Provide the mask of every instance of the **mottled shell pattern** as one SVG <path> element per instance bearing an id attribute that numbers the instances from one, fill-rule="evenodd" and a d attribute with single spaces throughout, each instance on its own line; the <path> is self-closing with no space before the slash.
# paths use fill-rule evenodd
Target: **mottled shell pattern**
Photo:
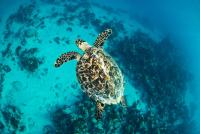
<path id="1" fill-rule="evenodd" d="M 102 48 L 92 47 L 90 47 L 80 59 L 77 64 L 76 71 L 76 73 L 78 80 L 81 85 L 82 89 L 89 97 L 95 101 L 98 101 L 104 104 L 116 104 L 120 102 L 124 93 L 124 85 L 123 87 L 124 82 L 122 74 L 118 66 L 108 54 L 104 52 Z"/>

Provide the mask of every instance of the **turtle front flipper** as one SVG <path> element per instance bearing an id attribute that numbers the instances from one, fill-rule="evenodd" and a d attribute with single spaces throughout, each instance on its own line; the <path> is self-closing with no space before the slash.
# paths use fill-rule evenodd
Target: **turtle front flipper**
<path id="1" fill-rule="evenodd" d="M 95 114 L 97 121 L 99 118 L 100 120 L 102 116 L 102 112 L 104 111 L 105 104 L 102 103 L 98 101 L 96 103 L 96 116 Z"/>
<path id="2" fill-rule="evenodd" d="M 100 34 L 98 36 L 94 44 L 94 46 L 98 48 L 103 46 L 104 42 L 112 33 L 112 29 L 107 29 Z"/>
<path id="3" fill-rule="evenodd" d="M 81 56 L 80 55 L 79 53 L 75 52 L 70 52 L 62 54 L 59 58 L 58 57 L 55 63 L 55 67 L 60 67 L 63 63 L 74 59 L 79 60 Z"/>

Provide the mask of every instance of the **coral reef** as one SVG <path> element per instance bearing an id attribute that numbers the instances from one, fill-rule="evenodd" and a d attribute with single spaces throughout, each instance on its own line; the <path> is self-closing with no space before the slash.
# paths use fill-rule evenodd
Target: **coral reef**
<path id="1" fill-rule="evenodd" d="M 120 128 L 119 126 L 123 121 L 125 111 L 123 109 L 116 106 L 110 106 L 106 107 L 105 117 L 101 121 L 97 121 L 95 117 L 95 103 L 92 102 L 86 95 L 82 94 L 79 98 L 81 99 L 73 106 L 75 107 L 68 107 L 66 106 L 57 108 L 51 115 L 53 124 L 58 134 L 71 133 L 94 133 L 98 134 L 105 133 L 112 133 L 119 132 Z"/>
<path id="2" fill-rule="evenodd" d="M 60 26 L 64 25 L 66 22 L 67 21 L 66 18 L 59 18 L 57 21 L 57 25 Z"/>
<path id="3" fill-rule="evenodd" d="M 56 37 L 53 39 L 56 44 L 60 44 L 60 37 L 56 36 L 58 37 Z"/>
<path id="4" fill-rule="evenodd" d="M 40 30 L 44 29 L 49 20 L 53 20 L 59 28 L 62 26 L 66 32 L 73 33 L 74 31 L 73 25 L 78 25 L 82 28 L 87 29 L 94 27 L 95 34 L 91 31 L 89 35 L 94 36 L 106 28 L 112 28 L 113 34 L 111 37 L 112 42 L 108 40 L 107 50 L 111 56 L 113 56 L 122 68 L 124 73 L 129 79 L 132 85 L 141 92 L 142 101 L 146 102 L 147 108 L 145 112 L 141 112 L 138 106 L 140 102 L 135 102 L 126 108 L 119 106 L 106 106 L 104 114 L 102 119 L 97 121 L 95 118 L 95 103 L 88 98 L 84 93 L 77 97 L 80 99 L 72 106 L 59 106 L 49 115 L 53 124 L 48 124 L 43 127 L 43 134 L 55 134 L 78 133 L 113 134 L 118 133 L 127 134 L 131 133 L 144 134 L 148 133 L 153 134 L 180 134 L 187 134 L 191 132 L 188 130 L 193 128 L 193 123 L 190 118 L 187 108 L 184 101 L 184 97 L 186 90 L 186 84 L 192 78 L 185 70 L 179 53 L 170 40 L 166 38 L 159 42 L 155 41 L 146 34 L 140 31 L 133 33 L 129 36 L 126 36 L 126 29 L 122 22 L 114 18 L 110 18 L 109 13 L 117 12 L 108 7 L 86 1 L 76 0 L 46 0 L 39 1 L 52 6 L 47 16 L 39 12 L 34 2 L 32 4 L 20 6 L 16 13 L 12 14 L 7 20 L 4 35 L 4 44 L 7 45 L 1 54 L 4 59 L 10 56 L 12 60 L 17 57 L 17 62 L 20 68 L 30 73 L 36 72 L 44 61 L 44 58 L 37 56 L 38 48 L 26 47 L 37 39 L 39 45 L 43 40 L 38 38 Z M 20 133 L 26 129 L 22 122 L 22 114 L 19 109 L 14 106 L 9 105 L 0 111 L 0 133 Z M 5 64 L 0 64 L 0 98 L 3 88 L 3 84 L 6 74 L 14 69 Z M 64 42 L 70 45 L 70 38 L 63 38 L 55 34 L 50 42 L 55 42 L 58 46 Z M 108 13 L 108 19 L 107 16 L 100 17 L 93 12 L 91 6 L 95 6 L 104 10 Z M 18 91 L 22 85 L 19 81 L 13 81 L 12 85 Z M 49 68 L 45 68 L 42 73 L 43 76 L 47 74 Z M 144 18 L 137 18 L 142 20 L 143 25 L 148 25 Z M 12 42 L 13 38 L 19 40 L 19 44 Z M 76 84 L 72 84 L 71 88 L 79 88 Z M 18 29 L 12 29 L 17 23 Z M 60 89 L 59 85 L 56 85 L 55 89 Z M 57 6 L 58 5 L 62 11 L 58 11 Z M 13 37 L 10 43 L 9 37 Z M 81 33 L 78 37 L 82 36 Z"/>
<path id="5" fill-rule="evenodd" d="M 53 127 L 50 125 L 45 125 L 43 128 L 43 134 L 55 134 L 56 133 L 54 127 Z"/>
<path id="6" fill-rule="evenodd" d="M 26 49 L 22 51 L 21 48 L 22 47 L 17 47 L 16 49 L 16 53 L 18 56 L 19 61 L 19 65 L 22 70 L 24 69 L 29 72 L 31 73 L 35 72 L 38 68 L 40 64 L 42 64 L 44 60 L 42 59 L 44 58 L 39 58 L 34 55 L 37 53 L 38 49 L 36 48 Z"/>
<path id="7" fill-rule="evenodd" d="M 33 0 L 30 4 L 21 5 L 16 12 L 10 15 L 6 21 L 6 24 L 4 34 L 4 40 L 13 39 L 10 37 L 15 37 L 20 39 L 23 40 L 26 38 L 31 38 L 29 37 L 37 36 L 36 29 L 35 31 L 34 27 L 37 28 L 44 26 L 42 24 L 44 23 L 42 18 L 41 18 L 38 16 L 39 12 L 40 11 L 36 9 L 36 4 Z M 17 24 L 17 28 L 16 26 Z"/>
<path id="8" fill-rule="evenodd" d="M 137 31 L 132 36 L 123 38 L 110 43 L 108 51 L 113 56 L 118 58 L 118 62 L 122 62 L 121 66 L 122 65 L 124 69 L 124 73 L 129 77 L 133 84 L 136 88 L 141 90 L 143 95 L 142 99 L 146 101 L 149 111 L 152 114 L 147 115 L 146 121 L 155 122 L 153 127 L 147 130 L 153 133 L 158 133 L 158 127 L 160 133 L 163 128 L 163 133 L 169 133 L 176 128 L 176 132 L 172 133 L 182 133 L 188 131 L 189 127 L 182 128 L 182 125 L 187 126 L 191 126 L 192 122 L 188 122 L 185 120 L 190 120 L 189 114 L 183 98 L 185 94 L 187 81 L 188 82 L 191 77 L 189 73 L 183 68 L 183 63 L 181 59 L 181 55 L 168 38 L 163 39 L 162 41 L 158 43 L 152 40 L 147 34 Z M 126 48 L 122 45 L 120 44 L 126 44 Z M 181 124 L 176 124 L 177 121 Z M 121 55 L 118 54 L 121 53 Z"/>
<path id="9" fill-rule="evenodd" d="M 5 56 L 10 54 L 11 53 L 11 49 L 10 51 L 12 44 L 10 43 L 8 43 L 5 50 L 3 51 L 2 52 L 2 57 L 6 57 Z"/>
<path id="10" fill-rule="evenodd" d="M 11 70 L 11 68 L 7 65 L 0 63 L 0 97 L 1 99 L 1 94 L 3 90 L 3 84 L 5 77 L 6 73 L 9 73 Z"/>
<path id="11" fill-rule="evenodd" d="M 3 123 L 0 121 L 0 133 L 3 133 L 5 127 Z"/>
<path id="12" fill-rule="evenodd" d="M 2 74 L 4 72 L 7 73 L 11 71 L 11 69 L 8 65 L 4 65 L 0 63 L 0 68 Z"/>
<path id="13" fill-rule="evenodd" d="M 158 43 L 151 39 L 147 34 L 137 31 L 130 37 L 121 38 L 109 43 L 109 47 L 108 50 L 111 55 L 117 58 L 124 70 L 124 72 L 130 79 L 132 83 L 137 89 L 141 89 L 143 95 L 141 99 L 147 103 L 147 107 L 146 112 L 141 112 L 138 108 L 138 102 L 136 102 L 126 108 L 119 106 L 106 106 L 103 118 L 99 121 L 96 120 L 94 116 L 95 110 L 95 105 L 86 95 L 82 94 L 79 101 L 75 103 L 73 108 L 69 107 L 61 107 L 54 111 L 52 115 L 52 121 L 56 131 L 61 134 L 66 132 L 75 133 L 106 133 L 110 134 L 115 133 L 136 133 L 140 134 L 147 133 L 160 134 L 158 133 L 166 134 L 173 133 L 177 134 L 182 133 L 188 133 L 193 124 L 188 113 L 188 110 L 184 102 L 183 97 L 186 90 L 185 86 L 189 79 L 189 74 L 182 66 L 178 51 L 174 47 L 168 38 L 163 39 L 162 41 Z M 77 88 L 77 86 L 72 85 L 72 88 Z M 124 48 L 122 44 L 128 45 Z M 120 52 L 123 55 L 119 55 Z"/>
<path id="14" fill-rule="evenodd" d="M 22 114 L 18 108 L 14 106 L 10 105 L 6 105 L 8 106 L 5 106 L 5 108 L 1 110 L 1 113 L 3 117 L 5 124 L 1 123 L 2 128 L 1 131 L 5 133 L 16 133 L 23 132 L 25 129 L 25 127 L 22 122 L 22 117 L 21 119 Z M 6 128 L 9 130 L 3 130 L 5 129 L 4 126 L 8 126 Z"/>
<path id="15" fill-rule="evenodd" d="M 0 73 L 0 97 L 1 99 L 3 89 L 3 85 L 5 74 L 4 75 L 1 71 Z"/>
<path id="16" fill-rule="evenodd" d="M 72 32 L 72 28 L 70 27 L 69 26 L 66 30 L 70 32 Z"/>
<path id="17" fill-rule="evenodd" d="M 137 109 L 137 103 L 139 102 L 134 103 L 133 105 L 126 108 L 125 108 L 121 106 L 106 106 L 103 118 L 100 120 L 96 120 L 94 116 L 95 110 L 95 103 L 92 103 L 88 98 L 88 97 L 83 94 L 78 98 L 82 99 L 76 103 L 74 107 L 67 107 L 67 106 L 57 108 L 52 114 L 52 121 L 56 131 L 59 134 L 63 134 L 68 132 L 73 133 L 93 133 L 100 134 L 105 133 L 109 134 L 118 133 L 125 133 L 123 134 L 132 133 L 159 133 L 165 132 L 166 128 L 161 128 L 159 122 L 155 119 L 155 115 L 150 111 L 146 113 L 141 113 L 141 111 Z"/>
<path id="18" fill-rule="evenodd" d="M 31 4 L 29 5 L 21 5 L 18 10 L 15 14 L 11 15 L 9 19 L 12 21 L 14 21 L 20 23 L 31 23 L 32 19 L 33 12 L 35 7 L 35 5 Z"/>
<path id="19" fill-rule="evenodd" d="M 25 30 L 24 31 L 24 36 L 27 38 L 36 37 L 37 36 L 37 32 L 36 29 L 32 28 L 30 28 Z"/>
<path id="20" fill-rule="evenodd" d="M 84 118 L 84 115 L 79 114 L 78 110 L 75 112 L 69 110 L 69 107 L 58 107 L 51 115 L 53 124 L 55 128 L 57 133 L 59 134 L 63 134 L 68 132 L 69 133 L 86 133 L 88 131 L 87 128 Z M 83 104 L 77 103 L 77 106 L 82 108 L 81 110 L 80 108 L 81 113 L 86 113 L 86 109 L 82 109 L 84 108 L 80 106 Z M 85 111 L 82 111 L 83 110 Z"/>
<path id="21" fill-rule="evenodd" d="M 60 108 L 53 114 L 53 123 L 57 132 L 62 133 L 69 132 L 74 133 L 116 133 L 156 133 L 184 133 L 190 131 L 188 130 L 193 124 L 193 122 L 186 122 L 190 119 L 187 108 L 183 99 L 186 89 L 186 84 L 190 78 L 189 73 L 180 65 L 183 65 L 180 58 L 180 54 L 168 38 L 163 39 L 162 41 L 158 43 L 149 37 L 147 34 L 137 31 L 129 37 L 128 36 L 121 38 L 114 38 L 114 42 L 109 42 L 108 52 L 118 60 L 123 69 L 125 74 L 129 77 L 132 83 L 137 89 L 141 89 L 143 95 L 142 98 L 147 104 L 147 110 L 145 113 L 141 113 L 137 108 L 137 102 L 125 109 L 117 106 L 108 106 L 105 111 L 104 119 L 97 121 L 94 117 L 95 109 L 95 105 L 83 94 L 82 99 L 75 104 L 75 110 L 71 110 L 68 107 Z M 105 23 L 96 27 L 101 26 L 106 27 L 112 23 Z M 117 23 L 114 25 L 119 25 L 123 31 L 123 25 Z M 121 44 L 126 44 L 126 47 L 125 47 Z"/>

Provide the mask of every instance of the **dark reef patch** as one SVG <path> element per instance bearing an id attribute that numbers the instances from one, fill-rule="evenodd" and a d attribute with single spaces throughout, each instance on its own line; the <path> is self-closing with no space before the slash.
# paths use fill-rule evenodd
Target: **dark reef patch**
<path id="1" fill-rule="evenodd" d="M 22 23 L 30 23 L 32 22 L 32 18 L 33 12 L 35 8 L 35 5 L 33 4 L 29 4 L 31 5 L 21 5 L 15 14 L 14 14 L 9 17 L 9 21 L 11 22 L 15 21 L 13 22 Z"/>
<path id="2" fill-rule="evenodd" d="M 60 107 L 55 110 L 51 115 L 53 124 L 58 134 L 73 133 L 94 133 L 98 134 L 105 133 L 115 133 L 119 132 L 121 128 L 119 125 L 124 122 L 124 115 L 126 111 L 126 110 L 120 107 L 114 106 L 107 106 L 106 109 L 105 116 L 101 121 L 97 121 L 95 118 L 95 103 L 92 103 L 92 101 L 86 95 L 82 94 L 79 98 L 81 99 L 75 104 L 74 108 L 66 107 Z"/>
<path id="3" fill-rule="evenodd" d="M 22 40 L 25 38 L 29 38 L 34 36 L 36 35 L 35 32 L 34 28 L 29 28 L 31 27 L 36 27 L 38 28 L 43 21 L 43 19 L 38 16 L 39 12 L 40 11 L 36 9 L 36 4 L 37 3 L 33 2 L 30 4 L 21 5 L 16 12 L 10 15 L 6 21 L 6 24 L 4 34 L 4 40 L 12 39 L 14 38 L 18 38 Z M 19 27 L 17 31 L 15 31 L 16 29 L 15 25 L 19 25 L 17 26 Z M 29 29 L 24 30 L 25 27 Z"/>
<path id="4" fill-rule="evenodd" d="M 43 128 L 43 134 L 55 134 L 56 132 L 54 127 L 50 125 L 45 125 Z"/>
<path id="5" fill-rule="evenodd" d="M 187 85 L 191 78 L 190 74 L 185 70 L 183 62 L 180 52 L 176 49 L 174 44 L 167 37 L 158 43 L 151 39 L 147 34 L 138 31 L 129 36 L 123 38 L 117 39 L 113 42 L 109 42 L 109 46 L 108 51 L 113 57 L 116 57 L 123 67 L 124 72 L 129 78 L 132 83 L 136 88 L 141 90 L 143 95 L 142 99 L 146 101 L 149 112 L 153 112 L 154 116 L 153 117 L 149 117 L 151 122 L 157 121 L 157 127 L 154 122 L 155 127 L 148 128 L 150 133 L 160 133 L 155 129 L 159 129 L 160 132 L 162 127 L 164 133 L 169 133 L 173 131 L 173 133 L 183 133 L 188 131 L 193 122 L 191 120 L 189 123 L 190 118 L 187 107 L 184 101 L 185 94 Z M 184 128 L 181 126 L 185 126 Z"/>
<path id="6" fill-rule="evenodd" d="M 0 67 L 1 73 L 3 72 L 7 73 L 11 71 L 11 69 L 8 65 L 4 65 L 0 63 Z"/>
<path id="7" fill-rule="evenodd" d="M 67 23 L 67 18 L 62 18 L 62 17 L 58 19 L 56 23 L 57 23 L 58 26 L 61 26 Z"/>
<path id="8" fill-rule="evenodd" d="M 53 39 L 56 44 L 60 44 L 60 39 L 61 41 L 60 37 L 56 36 L 58 37 L 56 37 Z"/>
<path id="9" fill-rule="evenodd" d="M 38 51 L 38 49 L 37 48 L 33 48 L 29 49 L 21 50 L 21 47 L 20 46 L 16 48 L 16 53 L 18 57 L 19 61 L 20 62 L 18 62 L 21 69 L 23 70 L 23 69 L 31 73 L 35 72 L 38 69 L 39 65 L 43 63 L 44 61 L 44 59 L 43 58 L 39 58 L 35 56 Z"/>
<path id="10" fill-rule="evenodd" d="M 5 73 L 4 75 L 1 71 L 0 74 L 0 99 L 2 97 L 3 85 L 4 80 L 5 76 Z"/>
<path id="11" fill-rule="evenodd" d="M 6 55 L 10 55 L 11 51 L 10 49 L 12 45 L 11 43 L 8 43 L 6 48 L 3 52 L 2 50 L 2 57 L 5 57 Z"/>
<path id="12" fill-rule="evenodd" d="M 24 131 L 25 129 L 25 125 L 23 125 L 22 120 L 22 115 L 23 115 L 18 108 L 12 105 L 8 105 L 4 107 L 5 108 L 1 110 L 1 111 L 5 124 L 1 124 L 4 126 L 7 126 L 8 130 L 4 130 L 4 129 L 3 127 L 2 132 L 5 132 L 3 131 L 10 133 L 19 133 Z"/>
<path id="13" fill-rule="evenodd" d="M 28 28 L 30 29 L 25 29 L 24 32 L 23 36 L 26 38 L 38 37 L 37 36 L 37 30 L 33 28 Z"/>
<path id="14" fill-rule="evenodd" d="M 11 68 L 7 65 L 0 63 L 0 97 L 1 99 L 3 88 L 3 81 L 4 83 L 6 73 L 9 73 L 11 70 Z"/>
<path id="15" fill-rule="evenodd" d="M 3 123 L 0 121 L 0 133 L 3 133 L 5 127 Z"/>
<path id="16" fill-rule="evenodd" d="M 160 119 L 160 115 L 154 113 L 152 109 L 149 110 L 145 113 L 141 113 L 141 111 L 137 109 L 138 102 L 137 102 L 130 106 L 126 108 L 119 106 L 112 105 L 110 106 L 106 106 L 102 120 L 97 121 L 94 116 L 95 114 L 95 105 L 86 95 L 82 94 L 79 101 L 75 105 L 73 108 L 69 107 L 60 107 L 55 110 L 52 114 L 52 120 L 55 130 L 59 134 L 64 134 L 68 132 L 71 133 L 93 133 L 97 134 L 108 133 L 106 134 L 120 133 L 124 134 L 135 133 L 146 134 L 144 133 L 160 134 L 158 133 L 166 134 L 170 133 L 176 128 L 175 133 L 184 132 L 183 128 L 178 129 L 172 125 L 169 124 L 163 120 Z"/>
<path id="17" fill-rule="evenodd" d="M 12 27 L 13 23 L 18 23 L 22 24 L 31 25 L 33 19 L 32 18 L 32 14 L 34 10 L 35 6 L 36 5 L 31 4 L 29 5 L 21 5 L 17 11 L 17 12 L 9 16 L 9 17 L 6 22 L 6 31 L 4 33 L 4 39 L 6 39 L 12 35 L 13 33 Z"/>
<path id="18" fill-rule="evenodd" d="M 72 32 L 72 28 L 70 27 L 69 27 L 65 30 L 71 32 Z"/>

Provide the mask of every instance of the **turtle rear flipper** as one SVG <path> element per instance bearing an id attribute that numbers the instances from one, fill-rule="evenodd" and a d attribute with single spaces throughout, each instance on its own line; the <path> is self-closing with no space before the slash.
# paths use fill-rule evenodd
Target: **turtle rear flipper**
<path id="1" fill-rule="evenodd" d="M 63 63 L 74 59 L 79 60 L 81 56 L 80 55 L 79 53 L 75 52 L 70 52 L 62 54 L 59 58 L 58 57 L 55 63 L 55 67 L 60 67 Z"/>
<path id="2" fill-rule="evenodd" d="M 98 101 L 96 103 L 96 115 L 95 115 L 97 120 L 101 119 L 102 115 L 102 113 L 104 110 L 105 104 L 102 103 Z"/>
<path id="3" fill-rule="evenodd" d="M 107 29 L 100 34 L 98 36 L 94 44 L 94 46 L 98 48 L 103 46 L 105 40 L 112 34 L 112 30 L 111 29 Z"/>

